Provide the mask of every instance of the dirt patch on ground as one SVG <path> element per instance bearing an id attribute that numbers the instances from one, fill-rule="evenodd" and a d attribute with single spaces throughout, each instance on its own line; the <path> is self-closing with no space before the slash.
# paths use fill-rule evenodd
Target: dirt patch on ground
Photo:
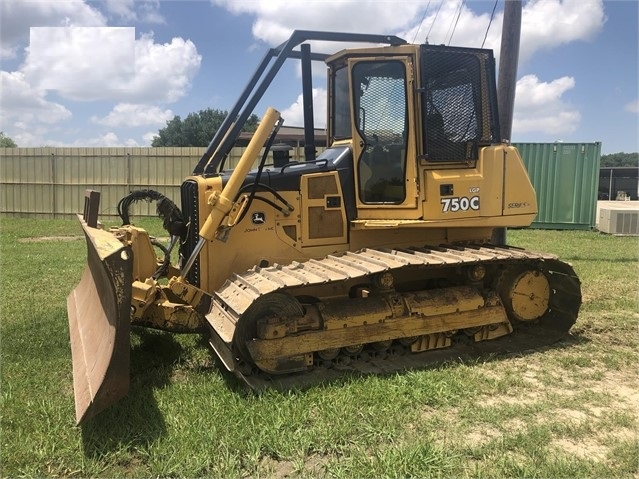
<path id="1" fill-rule="evenodd" d="M 607 371 L 604 376 L 603 380 L 598 382 L 593 388 L 597 391 L 611 395 L 632 407 L 636 408 L 639 403 L 639 393 L 638 380 L 636 375 L 625 374 L 620 371 Z"/>
<path id="2" fill-rule="evenodd" d="M 483 445 L 497 438 L 502 437 L 502 433 L 498 430 L 490 426 L 486 426 L 481 428 L 481 430 L 474 430 L 469 432 L 466 436 L 466 441 L 471 444 L 476 445 Z"/>
<path id="3" fill-rule="evenodd" d="M 485 420 L 480 422 L 459 423 L 457 411 L 435 411 L 450 419 L 450 433 L 446 440 L 455 443 L 463 443 L 472 448 L 481 448 L 494 441 L 518 441 L 517 436 L 521 434 L 524 442 L 526 434 L 547 434 L 550 430 L 552 436 L 548 442 L 548 450 L 562 460 L 572 457 L 602 463 L 614 460 L 615 449 L 620 443 L 637 442 L 639 391 L 639 379 L 634 368 L 623 365 L 616 369 L 606 369 L 595 353 L 587 362 L 580 359 L 581 351 L 567 350 L 555 350 L 539 356 L 514 358 L 501 362 L 501 368 L 480 371 L 487 380 L 495 384 L 494 393 L 482 395 L 478 404 L 486 411 Z M 431 416 L 434 412 L 426 410 L 426 415 Z"/>
<path id="4" fill-rule="evenodd" d="M 263 457 L 259 466 L 260 472 L 269 477 L 285 478 L 290 477 L 322 477 L 325 473 L 325 467 L 329 460 L 327 456 L 316 455 L 314 454 L 307 457 L 304 462 L 298 465 L 286 460 L 280 461 L 270 457 Z"/>
<path id="5" fill-rule="evenodd" d="M 571 439 L 564 438 L 553 441 L 553 448 L 564 453 L 565 455 L 569 456 L 573 455 L 583 459 L 588 459 L 596 461 L 601 461 L 605 460 L 608 453 L 608 448 L 604 446 L 592 438 L 581 439 L 577 441 Z"/>
<path id="6" fill-rule="evenodd" d="M 293 463 L 289 461 L 279 461 L 270 457 L 264 457 L 260 462 L 259 469 L 269 477 L 290 477 L 297 471 Z"/>

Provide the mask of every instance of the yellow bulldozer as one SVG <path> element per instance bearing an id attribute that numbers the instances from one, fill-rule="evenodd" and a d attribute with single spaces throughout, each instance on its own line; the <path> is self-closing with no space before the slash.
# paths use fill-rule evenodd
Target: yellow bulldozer
<path id="1" fill-rule="evenodd" d="M 323 380 L 347 371 L 378 373 L 420 366 L 448 350 L 454 355 L 508 350 L 518 339 L 524 349 L 537 341 L 550 342 L 566 334 L 575 322 L 581 302 L 580 282 L 571 266 L 551 255 L 491 242 L 495 228 L 529 226 L 537 212 L 536 196 L 517 150 L 499 137 L 494 57 L 491 50 L 409 43 L 396 36 L 295 31 L 285 43 L 269 50 L 194 169 L 181 185 L 181 209 L 160 193 L 148 189 L 131 193 L 117 206 L 124 225 L 106 230 L 98 222 L 99 192 L 88 192 L 80 219 L 86 237 L 88 256 L 84 277 L 68 298 L 68 307 L 77 422 L 81 423 L 128 394 L 131 326 L 204 334 L 222 364 L 251 388 L 300 384 L 310 377 Z M 235 169 L 226 164 L 243 126 L 287 59 L 300 60 L 304 103 L 305 161 L 271 161 L 269 154 L 283 120 L 278 110 L 268 108 Z M 317 60 L 327 66 L 327 146 L 319 155 L 314 142 L 311 66 Z M 129 222 L 129 204 L 140 198 L 156 200 L 170 239 L 165 246 Z M 338 42 L 361 45 L 330 54 L 311 52 L 310 43 L 319 41 L 323 46 Z"/>

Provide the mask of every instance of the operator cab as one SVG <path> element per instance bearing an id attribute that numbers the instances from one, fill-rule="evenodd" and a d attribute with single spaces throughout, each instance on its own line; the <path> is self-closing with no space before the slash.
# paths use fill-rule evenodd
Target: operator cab
<path id="1" fill-rule="evenodd" d="M 329 70 L 329 111 L 328 132 L 329 144 L 348 144 L 353 152 L 357 215 L 359 219 L 383 219 L 388 218 L 421 219 L 424 213 L 420 206 L 424 199 L 424 171 L 461 168 L 475 168 L 479 157 L 479 148 L 499 142 L 494 75 L 494 60 L 489 50 L 425 45 L 401 45 L 389 47 L 342 51 L 327 59 Z"/>

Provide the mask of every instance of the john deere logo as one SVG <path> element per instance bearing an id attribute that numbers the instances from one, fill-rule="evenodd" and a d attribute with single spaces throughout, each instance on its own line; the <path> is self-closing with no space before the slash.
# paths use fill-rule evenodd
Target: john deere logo
<path id="1" fill-rule="evenodd" d="M 251 219 L 252 223 L 257 225 L 260 224 L 264 224 L 266 220 L 266 218 L 265 213 L 261 212 L 253 212 L 252 215 Z"/>

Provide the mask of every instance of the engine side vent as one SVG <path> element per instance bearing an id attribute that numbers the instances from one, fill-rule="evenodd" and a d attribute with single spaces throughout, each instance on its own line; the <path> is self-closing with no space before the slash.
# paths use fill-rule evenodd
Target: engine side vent
<path id="1" fill-rule="evenodd" d="M 191 252 L 194 250 L 199 238 L 199 232 L 200 228 L 199 223 L 198 188 L 197 182 L 193 180 L 185 180 L 181 187 L 181 199 L 183 216 L 187 224 L 187 234 L 186 239 L 180 244 L 180 268 L 184 265 L 190 256 Z M 198 287 L 200 286 L 200 260 L 197 258 L 186 277 L 188 282 Z"/>
<path id="2" fill-rule="evenodd" d="M 315 177 L 309 178 L 308 183 L 308 195 L 309 199 L 323 199 L 325 195 L 330 194 L 338 194 L 337 183 L 334 176 L 319 176 Z"/>
<path id="3" fill-rule="evenodd" d="M 314 239 L 340 237 L 344 235 L 342 216 L 342 212 L 339 210 L 328 211 L 322 207 L 311 207 L 308 209 L 309 225 L 309 239 Z"/>

